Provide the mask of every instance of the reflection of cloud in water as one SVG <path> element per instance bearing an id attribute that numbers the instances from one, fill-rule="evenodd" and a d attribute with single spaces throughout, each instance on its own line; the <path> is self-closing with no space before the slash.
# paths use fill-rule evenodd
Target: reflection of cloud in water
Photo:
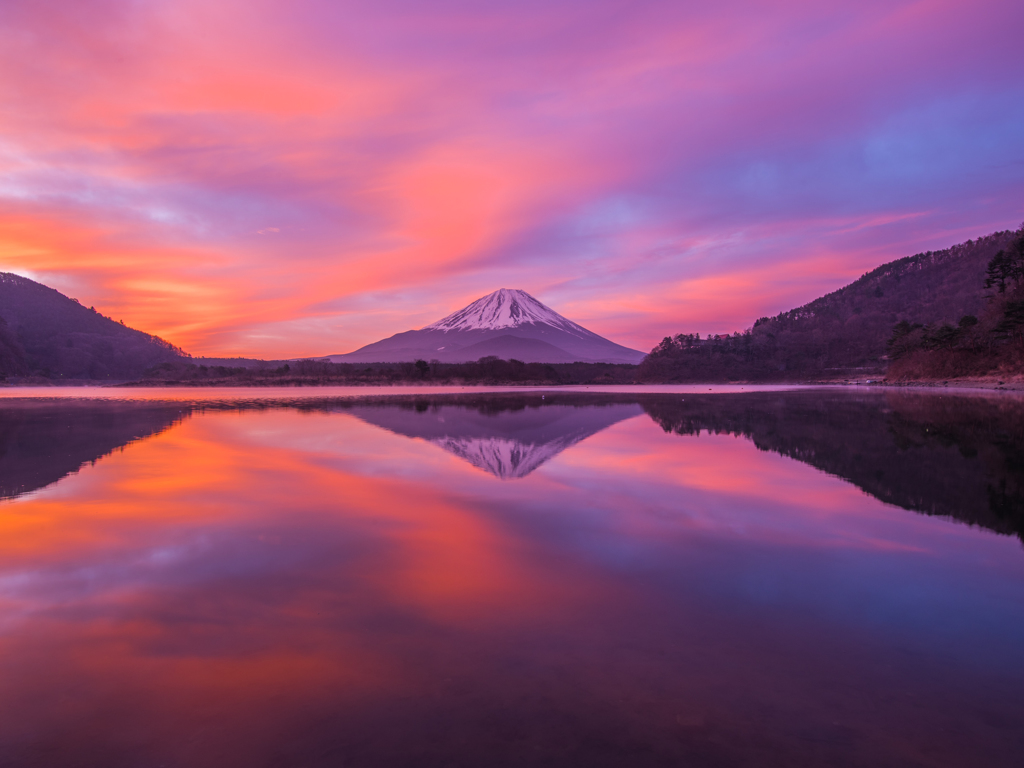
<path id="1" fill-rule="evenodd" d="M 381 406 L 356 406 L 347 411 L 364 421 L 404 436 L 423 439 L 502 479 L 523 478 L 566 449 L 620 421 L 640 415 L 643 411 L 638 403 L 618 403 L 592 406 L 550 405 L 493 412 L 452 405 L 438 405 L 422 410 Z"/>
<path id="2" fill-rule="evenodd" d="M 309 399 L 139 402 L 74 398 L 0 403 L 0 499 L 15 498 L 50 485 L 114 451 L 160 433 L 196 412 L 295 409 L 305 412 L 346 413 L 392 433 L 429 442 L 500 479 L 522 479 L 568 448 L 612 425 L 646 412 L 664 431 L 693 436 L 703 431 L 734 434 L 753 441 L 760 449 L 776 452 L 847 480 L 886 503 L 1024 537 L 1024 478 L 1020 435 L 1024 434 L 1024 408 L 1017 399 L 923 394 L 837 391 L 833 389 L 776 393 L 667 395 L 626 393 L 514 393 Z M 308 444 L 289 444 L 292 449 L 309 450 Z M 352 446 L 337 446 L 346 454 Z"/>
<path id="3" fill-rule="evenodd" d="M 939 402 L 891 401 L 811 394 L 756 399 L 668 398 L 642 401 L 650 416 L 618 424 L 614 439 L 592 440 L 559 468 L 559 482 L 498 483 L 423 442 L 473 451 L 489 471 L 521 472 L 638 410 L 638 401 L 577 406 L 566 400 L 538 408 L 519 401 L 321 402 L 303 412 L 292 406 L 192 418 L 52 493 L 27 498 L 0 521 L 0 763 L 14 765 L 165 765 L 226 768 L 277 763 L 291 765 L 725 765 L 804 764 L 810 759 L 834 765 L 892 765 L 934 752 L 937 737 L 948 765 L 1018 766 L 1024 707 L 1019 652 L 1024 636 L 1023 563 L 1017 543 L 889 509 L 805 463 L 865 481 L 890 464 L 915 498 L 942 472 L 962 485 L 1002 456 L 991 444 L 1002 433 L 1020 434 L 1018 417 Z M 364 421 L 324 415 L 351 411 Z"/>

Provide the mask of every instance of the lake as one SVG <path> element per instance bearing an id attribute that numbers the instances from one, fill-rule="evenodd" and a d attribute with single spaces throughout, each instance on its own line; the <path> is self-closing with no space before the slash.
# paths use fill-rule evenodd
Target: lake
<path id="1" fill-rule="evenodd" d="M 1024 401 L 1017 395 L 831 388 L 670 387 L 573 390 L 318 390 L 2 392 L 0 407 L 0 766 L 1021 766 L 1024 745 Z"/>

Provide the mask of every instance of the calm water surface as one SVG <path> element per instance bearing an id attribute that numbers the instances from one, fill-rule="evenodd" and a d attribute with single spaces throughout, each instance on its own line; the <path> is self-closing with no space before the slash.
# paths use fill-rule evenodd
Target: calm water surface
<path id="1" fill-rule="evenodd" d="M 1024 744 L 1024 406 L 1019 398 L 827 390 L 744 392 L 690 388 L 668 392 L 517 392 L 343 397 L 178 392 L 104 398 L 0 398 L 0 766 L 1021 766 Z"/>

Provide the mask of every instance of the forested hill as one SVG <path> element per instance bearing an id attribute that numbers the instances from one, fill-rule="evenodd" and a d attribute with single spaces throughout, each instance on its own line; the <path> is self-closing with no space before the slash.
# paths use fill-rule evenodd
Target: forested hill
<path id="1" fill-rule="evenodd" d="M 46 286 L 14 274 L 0 272 L 0 378 L 15 376 L 40 376 L 57 381 L 72 379 L 115 380 L 137 378 L 145 370 L 162 362 L 181 359 L 183 352 L 162 339 L 127 327 Z"/>
<path id="2" fill-rule="evenodd" d="M 820 330 L 837 339 L 845 339 L 850 361 L 868 363 L 884 355 L 893 326 L 902 319 L 927 325 L 944 322 L 956 323 L 962 316 L 979 314 L 989 291 L 985 291 L 986 267 L 993 256 L 1011 242 L 1017 233 L 1008 230 L 956 245 L 944 250 L 917 254 L 882 265 L 849 285 L 798 308 L 770 318 L 761 318 L 754 325 L 779 334 Z"/>
<path id="3" fill-rule="evenodd" d="M 881 373 L 886 369 L 887 344 L 897 323 L 904 321 L 925 326 L 949 323 L 955 326 L 962 317 L 979 315 L 991 291 L 985 289 L 986 267 L 996 253 L 1008 247 L 1021 232 L 1002 231 L 940 251 L 921 253 L 884 264 L 850 284 L 798 308 L 770 317 L 760 317 L 748 331 L 702 340 L 695 334 L 680 334 L 665 339 L 641 365 L 640 379 L 650 381 L 832 377 Z"/>

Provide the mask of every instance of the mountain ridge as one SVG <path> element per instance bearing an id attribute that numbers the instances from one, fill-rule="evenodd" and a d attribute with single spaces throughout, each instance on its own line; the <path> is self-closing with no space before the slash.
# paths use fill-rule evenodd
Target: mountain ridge
<path id="1" fill-rule="evenodd" d="M 418 359 L 442 362 L 467 362 L 491 356 L 507 359 L 520 359 L 524 362 L 591 362 L 636 364 L 644 358 L 643 352 L 619 345 L 567 319 L 523 290 L 502 288 L 492 292 L 434 323 L 417 330 L 406 331 L 367 345 L 349 353 L 330 355 L 320 359 L 335 363 L 366 363 L 411 362 Z M 504 337 L 512 337 L 521 341 L 514 344 Z"/>
<path id="2" fill-rule="evenodd" d="M 184 358 L 182 350 L 158 337 L 134 329 L 111 319 L 52 288 L 17 274 L 0 272 L 0 377 L 31 375 L 57 379 L 106 380 L 135 378 L 155 364 Z"/>
<path id="3" fill-rule="evenodd" d="M 760 317 L 746 331 L 700 338 L 699 334 L 680 333 L 664 339 L 641 364 L 638 379 L 650 383 L 695 381 L 832 379 L 850 377 L 884 375 L 889 363 L 888 347 L 895 326 L 903 322 L 925 326 L 976 322 L 992 293 L 985 286 L 986 268 L 992 258 L 1021 235 L 1021 231 L 1003 230 L 942 249 L 899 258 L 872 269 L 853 282 L 798 307 L 770 317 Z"/>

